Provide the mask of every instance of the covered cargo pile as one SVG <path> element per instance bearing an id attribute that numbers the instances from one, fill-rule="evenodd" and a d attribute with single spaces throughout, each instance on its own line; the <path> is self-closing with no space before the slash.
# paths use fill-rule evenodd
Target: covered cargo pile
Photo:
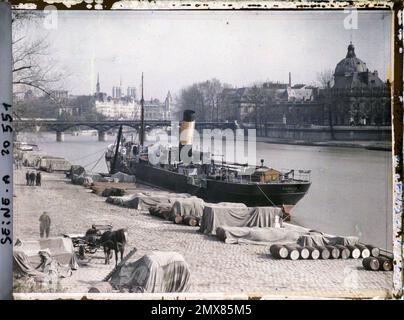
<path id="1" fill-rule="evenodd" d="M 111 175 L 111 178 L 115 180 L 114 181 L 122 183 L 134 183 L 136 182 L 136 178 L 134 175 L 130 175 L 120 172 L 114 173 L 116 174 Z"/>
<path id="2" fill-rule="evenodd" d="M 319 232 L 309 232 L 300 236 L 298 240 L 298 244 L 302 246 L 321 246 L 332 245 L 330 246 L 340 245 L 344 246 L 351 245 L 355 245 L 359 243 L 359 238 L 355 236 L 340 237 L 338 236 L 327 236 Z"/>
<path id="3" fill-rule="evenodd" d="M 300 237 L 300 233 L 296 231 L 283 228 L 265 227 L 235 227 L 223 226 L 217 228 L 216 232 L 218 238 L 226 243 L 233 244 L 256 244 L 261 245 L 284 244 L 295 244 Z"/>
<path id="4" fill-rule="evenodd" d="M 42 170 L 50 172 L 55 171 L 66 171 L 70 169 L 71 167 L 71 163 L 65 159 L 60 157 L 46 156 L 44 156 L 40 158 L 39 163 L 39 168 Z"/>
<path id="5" fill-rule="evenodd" d="M 38 152 L 32 151 L 30 152 L 22 152 L 22 159 L 24 166 L 31 167 L 39 167 L 40 159 L 45 156 L 47 156 L 42 152 Z"/>
<path id="6" fill-rule="evenodd" d="M 190 284 L 190 272 L 189 267 L 181 254 L 174 252 L 167 252 L 155 251 L 145 255 L 137 261 L 124 264 L 119 271 L 113 274 L 110 283 L 116 289 L 121 291 L 138 292 L 158 293 L 175 292 L 184 292 L 188 291 Z"/>
<path id="7" fill-rule="evenodd" d="M 129 208 L 133 208 L 139 210 L 148 210 L 152 207 L 165 206 L 172 206 L 177 199 L 182 199 L 190 196 L 187 194 L 173 194 L 158 192 L 148 192 L 146 193 L 138 193 L 120 197 L 116 197 L 112 196 L 107 198 L 106 202 L 125 207 Z"/>
<path id="8" fill-rule="evenodd" d="M 200 224 L 200 232 L 211 235 L 216 235 L 217 228 L 226 226 L 229 227 L 270 227 L 274 226 L 276 216 L 282 219 L 283 213 L 282 208 L 274 207 L 254 207 L 254 208 L 230 206 L 221 204 L 210 204 L 205 206 Z"/>
<path id="9" fill-rule="evenodd" d="M 169 220 L 173 221 L 177 218 L 192 217 L 198 219 L 198 220 L 202 218 L 204 208 L 205 204 L 204 200 L 197 197 L 188 197 L 190 198 L 179 199 L 175 201 L 171 209 L 171 213 L 169 217 Z"/>
<path id="10" fill-rule="evenodd" d="M 25 241 L 17 240 L 13 250 L 14 271 L 19 277 L 32 276 L 40 282 L 51 282 L 60 277 L 67 277 L 71 275 L 73 270 L 78 269 L 78 264 L 71 239 L 63 237 L 57 237 L 53 238 L 49 238 L 36 241 Z"/>

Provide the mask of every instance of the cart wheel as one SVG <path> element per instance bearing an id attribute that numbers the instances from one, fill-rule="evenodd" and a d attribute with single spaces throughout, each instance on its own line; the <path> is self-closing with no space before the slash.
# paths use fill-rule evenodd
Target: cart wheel
<path id="1" fill-rule="evenodd" d="M 97 248 L 87 248 L 86 251 L 87 253 L 94 254 L 97 252 Z"/>

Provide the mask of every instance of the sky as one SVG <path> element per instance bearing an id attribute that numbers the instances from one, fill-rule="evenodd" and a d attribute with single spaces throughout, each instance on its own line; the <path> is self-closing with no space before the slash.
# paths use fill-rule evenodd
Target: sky
<path id="1" fill-rule="evenodd" d="M 263 81 L 288 82 L 288 72 L 292 72 L 292 83 L 314 84 L 319 72 L 334 68 L 339 61 L 345 57 L 348 44 L 352 39 L 357 57 L 363 60 L 371 71 L 378 70 L 381 79 L 385 81 L 390 71 L 391 15 L 385 11 L 358 11 L 358 28 L 353 30 L 344 28 L 344 20 L 348 14 L 343 12 L 321 11 L 302 12 L 284 11 L 267 12 L 251 11 L 211 11 L 207 12 L 187 11 L 105 11 L 57 11 L 57 29 L 45 28 L 45 24 L 40 23 L 29 29 L 33 37 L 47 36 L 50 44 L 49 52 L 60 68 L 67 71 L 69 75 L 64 84 L 71 94 L 90 94 L 95 92 L 97 73 L 100 74 L 101 91 L 112 94 L 112 86 L 118 85 L 122 78 L 122 87 L 135 86 L 139 93 L 141 72 L 145 74 L 145 99 L 156 98 L 163 100 L 169 90 L 175 95 L 184 87 L 207 79 L 216 78 L 235 87 L 240 87 Z"/>

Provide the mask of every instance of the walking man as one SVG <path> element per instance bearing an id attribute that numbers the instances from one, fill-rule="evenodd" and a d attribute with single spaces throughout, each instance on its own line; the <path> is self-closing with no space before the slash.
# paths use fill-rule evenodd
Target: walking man
<path id="1" fill-rule="evenodd" d="M 34 171 L 33 170 L 30 174 L 30 182 L 31 184 L 29 185 L 33 186 L 35 185 L 36 175 Z"/>
<path id="2" fill-rule="evenodd" d="M 28 170 L 26 173 L 26 185 L 29 186 L 30 184 L 30 173 Z"/>
<path id="3" fill-rule="evenodd" d="M 41 186 L 41 173 L 39 172 L 37 172 L 36 177 L 36 186 Z"/>
<path id="4" fill-rule="evenodd" d="M 47 239 L 49 236 L 50 230 L 51 220 L 47 212 L 43 212 L 39 219 L 40 223 L 40 237 L 42 238 L 45 236 Z"/>

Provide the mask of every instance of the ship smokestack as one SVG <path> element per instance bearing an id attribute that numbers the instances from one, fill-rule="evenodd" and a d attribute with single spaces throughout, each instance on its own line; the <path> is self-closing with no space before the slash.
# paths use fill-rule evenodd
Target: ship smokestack
<path id="1" fill-rule="evenodd" d="M 195 127 L 195 111 L 191 110 L 185 110 L 183 114 L 183 119 L 181 123 L 180 129 L 179 154 L 179 160 L 186 160 L 181 157 L 182 152 L 187 152 L 189 160 L 192 156 L 192 153 L 193 135 Z M 185 147 L 184 151 L 181 150 Z"/>

